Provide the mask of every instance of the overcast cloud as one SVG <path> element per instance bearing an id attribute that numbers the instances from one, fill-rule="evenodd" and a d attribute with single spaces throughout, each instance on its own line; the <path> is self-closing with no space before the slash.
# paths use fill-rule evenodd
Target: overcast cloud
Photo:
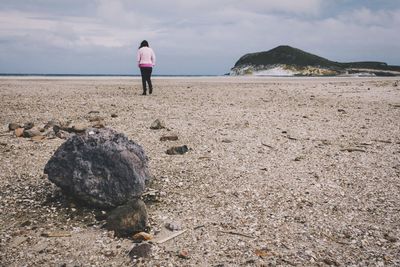
<path id="1" fill-rule="evenodd" d="M 278 45 L 287 44 L 336 61 L 353 61 L 370 60 L 383 61 L 395 65 L 400 65 L 400 0 L 382 0 L 378 1 L 362 0 L 269 0 L 216 0 L 189 1 L 185 0 L 159 1 L 152 0 L 142 1 L 116 0 L 1 0 L 0 11 L 0 73 L 66 73 L 89 74 L 139 74 L 135 60 L 136 50 L 141 40 L 146 39 L 156 52 L 157 58 L 156 74 L 222 74 L 227 72 L 244 53 L 270 50 Z"/>

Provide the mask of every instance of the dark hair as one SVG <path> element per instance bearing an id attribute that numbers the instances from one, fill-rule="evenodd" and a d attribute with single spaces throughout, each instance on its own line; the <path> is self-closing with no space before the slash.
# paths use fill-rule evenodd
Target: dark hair
<path id="1" fill-rule="evenodd" d="M 147 41 L 145 40 L 143 40 L 140 45 L 139 49 L 143 47 L 149 47 L 149 45 Z"/>

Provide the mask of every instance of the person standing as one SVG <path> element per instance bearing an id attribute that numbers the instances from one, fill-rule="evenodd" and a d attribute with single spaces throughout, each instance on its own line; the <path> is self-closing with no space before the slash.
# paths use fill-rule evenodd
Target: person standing
<path id="1" fill-rule="evenodd" d="M 156 58 L 155 55 L 154 51 L 150 48 L 148 42 L 145 40 L 143 40 L 140 45 L 139 49 L 137 53 L 137 60 L 139 68 L 140 68 L 142 80 L 143 91 L 142 95 L 146 95 L 146 82 L 149 88 L 149 94 L 152 94 L 153 89 L 151 79 L 152 70 L 155 65 Z"/>

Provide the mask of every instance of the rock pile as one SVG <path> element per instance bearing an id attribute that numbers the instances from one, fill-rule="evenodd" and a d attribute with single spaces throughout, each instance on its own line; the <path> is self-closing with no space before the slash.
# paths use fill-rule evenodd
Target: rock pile
<path id="1" fill-rule="evenodd" d="M 27 122 L 22 125 L 18 123 L 13 122 L 9 123 L 8 128 L 9 131 L 13 131 L 16 137 L 33 138 L 39 136 L 43 138 L 36 138 L 33 140 L 41 140 L 47 138 L 57 138 L 66 139 L 72 134 L 79 134 L 85 132 L 89 128 L 105 128 L 104 118 L 97 116 L 88 119 L 88 122 L 75 122 L 69 121 L 51 120 L 49 121 L 41 127 L 36 125 L 32 122 Z"/>

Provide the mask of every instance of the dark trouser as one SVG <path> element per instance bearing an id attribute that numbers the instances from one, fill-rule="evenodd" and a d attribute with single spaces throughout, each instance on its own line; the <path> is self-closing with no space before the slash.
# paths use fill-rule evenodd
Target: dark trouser
<path id="1" fill-rule="evenodd" d="M 143 94 L 146 94 L 146 81 L 149 87 L 149 92 L 151 95 L 152 91 L 152 85 L 151 81 L 152 67 L 140 67 L 141 75 L 142 78 Z"/>

